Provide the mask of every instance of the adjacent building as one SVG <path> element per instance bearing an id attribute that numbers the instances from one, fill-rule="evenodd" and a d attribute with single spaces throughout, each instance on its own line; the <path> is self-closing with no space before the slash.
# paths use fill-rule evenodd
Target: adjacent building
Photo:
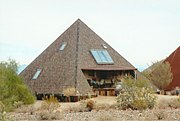
<path id="1" fill-rule="evenodd" d="M 171 67 L 171 71 L 173 76 L 172 82 L 166 87 L 166 90 L 172 90 L 176 88 L 177 87 L 179 87 L 180 89 L 180 45 L 174 52 L 169 55 L 170 56 L 165 59 L 165 60 L 167 63 L 168 61 Z"/>

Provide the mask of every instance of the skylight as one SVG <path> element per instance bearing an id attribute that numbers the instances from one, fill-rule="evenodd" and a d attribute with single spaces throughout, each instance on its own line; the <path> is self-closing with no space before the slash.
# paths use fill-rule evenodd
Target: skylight
<path id="1" fill-rule="evenodd" d="M 35 80 L 36 80 L 41 72 L 41 69 L 37 69 L 37 70 L 32 79 Z"/>
<path id="2" fill-rule="evenodd" d="M 104 43 L 103 46 L 102 44 L 103 48 L 107 49 L 107 47 Z"/>
<path id="3" fill-rule="evenodd" d="M 91 53 L 98 64 L 113 64 L 114 62 L 111 57 L 107 51 L 108 50 L 91 50 L 90 49 Z"/>
<path id="4" fill-rule="evenodd" d="M 60 47 L 59 49 L 60 51 L 64 50 L 65 46 L 66 48 L 67 43 L 65 42 L 63 42 Z"/>

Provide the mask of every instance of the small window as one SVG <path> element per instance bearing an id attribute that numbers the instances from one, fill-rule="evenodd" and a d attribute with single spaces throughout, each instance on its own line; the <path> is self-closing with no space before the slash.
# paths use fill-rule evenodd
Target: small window
<path id="1" fill-rule="evenodd" d="M 65 46 L 66 48 L 67 43 L 65 42 L 63 42 L 60 47 L 59 49 L 60 51 L 64 50 Z"/>
<path id="2" fill-rule="evenodd" d="M 104 43 L 103 46 L 102 44 L 103 48 L 107 49 L 107 47 Z"/>
<path id="3" fill-rule="evenodd" d="M 113 64 L 114 62 L 111 57 L 107 51 L 108 50 L 91 50 L 91 53 L 98 64 Z"/>
<path id="4" fill-rule="evenodd" d="M 37 70 L 32 79 L 35 80 L 37 79 L 41 72 L 41 69 L 37 69 Z"/>

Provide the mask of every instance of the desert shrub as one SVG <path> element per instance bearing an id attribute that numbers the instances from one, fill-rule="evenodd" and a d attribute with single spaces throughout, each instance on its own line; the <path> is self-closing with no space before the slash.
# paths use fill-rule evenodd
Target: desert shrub
<path id="1" fill-rule="evenodd" d="M 76 89 L 73 87 L 69 87 L 64 89 L 63 88 L 63 93 L 67 98 L 67 102 L 70 102 L 70 96 L 72 96 L 76 95 Z"/>
<path id="2" fill-rule="evenodd" d="M 59 120 L 63 119 L 63 115 L 64 114 L 54 111 L 60 107 L 60 105 L 57 98 L 53 95 L 48 96 L 50 97 L 46 96 L 44 97 L 43 100 L 41 107 L 41 109 L 44 109 L 39 113 L 38 113 L 40 120 Z"/>
<path id="3" fill-rule="evenodd" d="M 146 83 L 146 81 L 141 80 L 125 79 L 122 84 L 122 90 L 118 96 L 117 95 L 117 99 L 118 107 L 122 109 L 126 109 L 130 108 L 134 110 L 141 110 L 145 109 L 150 108 L 150 109 L 154 107 L 156 100 L 156 96 L 154 95 L 153 94 L 152 90 L 150 89 Z"/>
<path id="4" fill-rule="evenodd" d="M 87 99 L 89 100 L 82 100 L 78 103 L 80 103 L 80 105 L 71 107 L 70 106 L 68 111 L 71 112 L 85 112 L 90 111 L 96 108 L 96 102 L 93 100 Z"/>
<path id="5" fill-rule="evenodd" d="M 71 96 L 75 95 L 76 93 L 76 89 L 73 87 L 68 87 L 70 88 L 63 89 L 63 94 L 68 97 Z"/>
<path id="6" fill-rule="evenodd" d="M 93 100 L 88 100 L 87 103 L 87 107 L 89 111 L 93 110 L 93 109 L 95 106 L 95 101 Z"/>
<path id="7" fill-rule="evenodd" d="M 42 120 L 62 120 L 64 117 L 62 113 L 54 112 L 43 111 L 39 113 L 39 119 Z"/>
<path id="8" fill-rule="evenodd" d="M 17 64 L 14 60 L 10 60 L 7 62 L 0 62 L 0 101 L 5 105 L 5 109 L 6 111 L 10 111 L 14 109 L 14 103 L 20 101 L 24 103 L 22 104 L 29 104 L 34 103 L 35 99 L 35 98 L 27 87 L 24 83 L 22 79 L 22 78 L 19 77 L 16 72 L 17 70 Z"/>
<path id="9" fill-rule="evenodd" d="M 53 95 L 48 96 L 50 97 L 46 96 L 44 97 L 42 105 L 43 106 L 41 107 L 49 112 L 51 112 L 60 107 L 60 105 L 57 98 Z"/>
<path id="10" fill-rule="evenodd" d="M 81 100 L 80 103 L 79 110 L 77 111 L 82 112 L 86 112 L 88 110 L 87 105 L 87 101 L 85 100 Z"/>
<path id="11" fill-rule="evenodd" d="M 80 102 L 79 100 L 79 105 L 70 106 L 64 111 L 67 112 L 75 112 L 73 113 L 80 112 L 85 112 L 89 111 L 87 107 L 87 100 L 81 100 Z"/>

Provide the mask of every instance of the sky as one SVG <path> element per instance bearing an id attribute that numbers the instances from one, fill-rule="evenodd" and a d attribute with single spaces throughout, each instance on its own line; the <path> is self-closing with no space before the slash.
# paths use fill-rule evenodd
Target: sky
<path id="1" fill-rule="evenodd" d="M 28 65 L 59 36 L 72 24 L 79 18 L 118 52 L 132 64 L 141 71 L 146 68 L 153 62 L 164 59 L 170 55 L 174 50 L 180 46 L 180 0 L 0 0 L 0 61 L 5 61 L 9 58 L 14 59 L 21 65 L 25 64 Z"/>

